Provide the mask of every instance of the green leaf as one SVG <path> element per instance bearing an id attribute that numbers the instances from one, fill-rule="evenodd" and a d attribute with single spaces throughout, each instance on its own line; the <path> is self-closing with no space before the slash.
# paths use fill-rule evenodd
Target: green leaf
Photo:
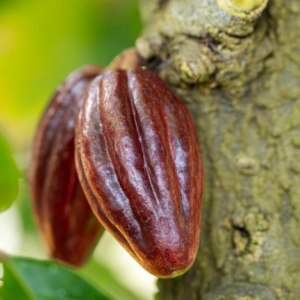
<path id="1" fill-rule="evenodd" d="M 4 270 L 3 287 L 3 300 L 77 300 L 110 300 L 110 299 L 72 271 L 66 267 L 51 261 L 41 261 L 33 259 L 14 257 L 3 261 Z"/>
<path id="2" fill-rule="evenodd" d="M 8 208 L 14 201 L 18 194 L 18 172 L 9 147 L 8 144 L 0 132 L 0 164 L 1 168 L 0 173 L 0 212 Z"/>
<path id="3" fill-rule="evenodd" d="M 76 272 L 81 275 L 95 285 L 100 287 L 104 291 L 112 295 L 117 299 L 128 300 L 140 300 L 140 298 L 131 291 L 118 280 L 110 270 L 103 265 L 92 258 L 87 263 L 83 268 Z"/>

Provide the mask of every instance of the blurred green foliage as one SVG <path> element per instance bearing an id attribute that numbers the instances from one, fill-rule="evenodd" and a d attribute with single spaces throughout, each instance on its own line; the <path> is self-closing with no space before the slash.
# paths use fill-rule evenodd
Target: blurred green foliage
<path id="1" fill-rule="evenodd" d="M 18 192 L 18 171 L 12 156 L 10 148 L 7 142 L 4 138 L 0 131 L 0 164 L 1 168 L 0 175 L 0 212 L 6 209 L 10 206 L 17 196 Z"/>
<path id="2" fill-rule="evenodd" d="M 83 268 L 76 272 L 84 278 L 85 278 L 95 286 L 99 287 L 105 292 L 113 296 L 117 299 L 128 300 L 139 300 L 139 298 L 118 281 L 116 279 L 110 270 L 104 266 L 98 263 L 95 259 L 91 259 Z"/>
<path id="3" fill-rule="evenodd" d="M 9 132 L 15 145 L 19 147 L 27 147 L 30 142 L 32 135 L 40 114 L 50 96 L 60 82 L 73 70 L 85 64 L 99 64 L 103 66 L 107 65 L 114 56 L 124 49 L 132 46 L 141 29 L 137 0 L 122 1 L 118 0 L 88 0 L 84 1 L 78 0 L 47 0 L 5 1 L 1 0 L 0 5 L 0 80 L 1 84 L 0 95 L 0 122 Z"/>

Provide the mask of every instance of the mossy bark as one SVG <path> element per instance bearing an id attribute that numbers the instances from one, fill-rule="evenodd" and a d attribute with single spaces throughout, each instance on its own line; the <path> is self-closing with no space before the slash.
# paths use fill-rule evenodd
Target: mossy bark
<path id="1" fill-rule="evenodd" d="M 205 166 L 205 193 L 203 205 L 201 235 L 199 254 L 193 267 L 188 273 L 176 279 L 159 281 L 159 299 L 219 300 L 236 299 L 244 300 L 265 299 L 295 300 L 300 299 L 300 4 L 299 0 L 254 0 L 141 0 L 141 9 L 145 25 L 144 35 L 136 42 L 139 52 L 148 61 L 149 67 L 160 73 L 188 106 L 193 115 L 198 130 Z"/>

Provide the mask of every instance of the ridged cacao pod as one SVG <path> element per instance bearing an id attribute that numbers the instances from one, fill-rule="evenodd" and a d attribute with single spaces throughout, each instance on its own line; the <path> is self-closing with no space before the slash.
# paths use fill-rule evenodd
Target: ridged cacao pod
<path id="1" fill-rule="evenodd" d="M 75 146 L 74 142 L 75 126 L 79 110 L 82 105 L 83 95 L 85 89 L 92 79 L 101 73 L 101 69 L 94 66 L 87 66 L 73 73 L 60 85 L 42 117 L 34 139 L 32 158 L 30 169 L 30 185 L 37 223 L 48 247 L 50 256 L 63 261 L 74 266 L 81 266 L 89 256 L 104 229 L 94 215 L 89 205 L 79 182 L 75 166 Z"/>
<path id="2" fill-rule="evenodd" d="M 76 165 L 81 183 L 92 208 L 102 224 L 139 263 L 148 271 L 158 277 L 169 278 L 181 275 L 191 266 L 196 256 L 199 242 L 201 206 L 203 187 L 202 162 L 198 140 L 190 114 L 184 105 L 164 82 L 154 72 L 138 69 L 134 71 L 110 71 L 96 78 L 91 84 L 86 92 L 84 101 L 76 128 L 77 149 L 76 156 Z"/>

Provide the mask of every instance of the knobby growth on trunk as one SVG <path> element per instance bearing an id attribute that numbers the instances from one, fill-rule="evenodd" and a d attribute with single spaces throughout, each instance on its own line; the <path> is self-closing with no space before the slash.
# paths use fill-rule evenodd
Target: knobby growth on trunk
<path id="1" fill-rule="evenodd" d="M 300 0 L 141 0 L 141 9 L 145 27 L 144 33 L 136 42 L 140 55 L 147 60 L 149 67 L 157 71 L 180 96 L 192 112 L 201 143 L 205 167 L 205 193 L 202 217 L 201 240 L 198 257 L 192 269 L 185 275 L 176 279 L 159 281 L 159 299 L 181 299 L 221 300 L 230 299 L 276 299 L 300 299 L 300 83 Z"/>

